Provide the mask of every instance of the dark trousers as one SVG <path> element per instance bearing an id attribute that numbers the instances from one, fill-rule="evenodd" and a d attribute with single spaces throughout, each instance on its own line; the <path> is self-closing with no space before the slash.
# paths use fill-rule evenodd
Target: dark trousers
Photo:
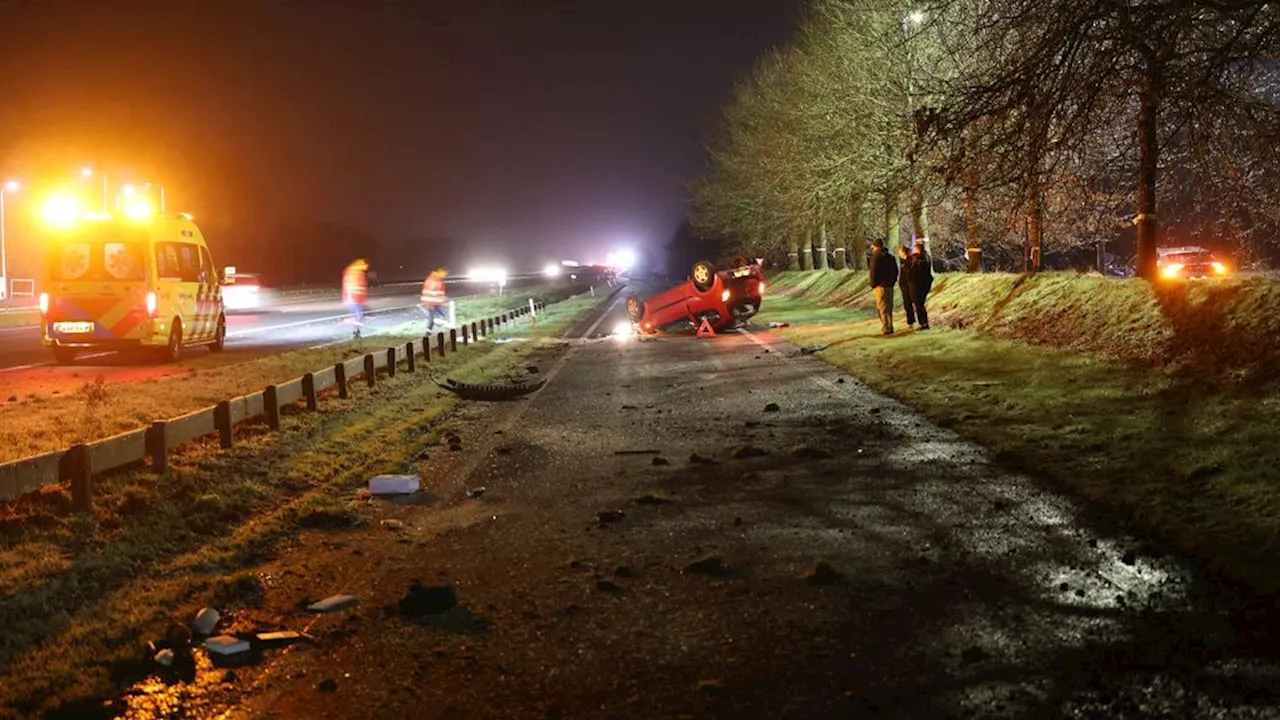
<path id="1" fill-rule="evenodd" d="M 911 326 L 916 323 L 917 314 L 913 305 L 913 298 L 909 286 L 905 283 L 900 283 L 899 286 L 903 300 L 903 304 L 905 312 L 907 325 Z"/>
<path id="2" fill-rule="evenodd" d="M 427 312 L 428 320 L 428 330 L 432 330 L 437 318 L 447 322 L 448 315 L 442 305 L 423 305 Z"/>
<path id="3" fill-rule="evenodd" d="M 911 323 L 913 314 L 918 321 L 922 329 L 929 328 L 928 312 L 926 307 L 927 291 L 923 292 L 911 292 L 911 301 L 907 306 L 907 311 L 908 323 Z"/>

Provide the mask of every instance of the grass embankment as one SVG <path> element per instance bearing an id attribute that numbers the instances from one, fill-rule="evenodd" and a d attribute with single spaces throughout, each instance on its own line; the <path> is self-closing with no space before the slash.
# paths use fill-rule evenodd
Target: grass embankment
<path id="1" fill-rule="evenodd" d="M 214 441 L 187 447 L 172 458 L 170 474 L 160 479 L 142 471 L 105 477 L 95 487 L 95 512 L 90 516 L 71 516 L 66 488 L 54 487 L 0 512 L 0 595 L 0 718 L 37 716 L 55 711 L 66 717 L 88 714 L 138 671 L 144 641 L 162 636 L 170 622 L 187 623 L 198 608 L 209 603 L 225 610 L 260 602 L 263 581 L 248 570 L 270 557 L 278 545 L 304 528 L 341 527 L 362 521 L 353 506 L 353 494 L 371 475 L 415 469 L 419 451 L 437 442 L 442 416 L 458 402 L 421 372 L 383 379 L 373 391 L 354 385 L 351 399 L 325 398 L 318 413 L 295 411 L 286 415 L 282 433 L 242 429 L 236 447 L 224 453 Z M 529 357 L 565 349 L 556 337 L 602 299 L 584 298 L 549 306 L 535 327 L 520 332 L 532 342 L 481 345 L 432 361 L 433 373 L 481 383 L 524 371 Z"/>
<path id="2" fill-rule="evenodd" d="M 20 396 L 0 393 L 0 463 L 15 460 L 148 426 L 152 421 L 174 417 L 215 404 L 223 400 L 260 390 L 268 384 L 284 382 L 354 356 L 421 337 L 425 327 L 422 319 L 398 324 L 356 341 L 345 341 L 313 349 L 301 349 L 235 362 L 234 355 L 200 354 L 180 365 L 178 375 L 137 381 L 97 384 L 92 366 L 74 371 L 64 388 Z M 457 310 L 460 323 L 479 320 L 517 307 L 531 297 L 542 302 L 562 299 L 568 290 L 561 288 L 531 288 L 518 295 L 488 296 L 459 300 Z M 517 325 L 528 326 L 528 318 L 521 318 Z"/>
<path id="3" fill-rule="evenodd" d="M 1280 284 L 1261 279 L 1152 288 L 1144 282 L 1051 274 L 1024 281 L 1005 275 L 941 276 L 930 304 L 935 329 L 880 336 L 862 273 L 787 273 L 773 280 L 774 293 L 758 321 L 788 321 L 792 327 L 777 331 L 797 345 L 827 344 L 821 357 L 991 449 L 1002 462 L 1054 480 L 1177 549 L 1267 593 L 1280 593 L 1280 470 L 1274 461 L 1280 454 L 1280 382 L 1272 378 L 1280 359 Z"/>

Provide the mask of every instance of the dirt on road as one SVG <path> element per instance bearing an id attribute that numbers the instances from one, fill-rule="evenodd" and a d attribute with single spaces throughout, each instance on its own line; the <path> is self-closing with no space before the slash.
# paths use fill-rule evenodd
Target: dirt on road
<path id="1" fill-rule="evenodd" d="M 260 570 L 261 600 L 227 610 L 226 631 L 295 629 L 312 638 L 265 654 L 240 668 L 215 667 L 202 657 L 193 681 L 139 685 L 117 709 L 132 717 L 453 718 L 1242 717 L 1280 717 L 1280 666 L 1269 654 L 1268 616 L 1248 596 L 1089 518 L 1084 509 L 1034 480 L 1001 469 L 982 451 L 803 352 L 761 332 L 621 341 L 590 332 L 529 372 L 551 380 L 541 392 L 517 403 L 471 403 L 445 424 L 458 441 L 423 449 L 423 494 L 398 501 L 355 495 L 350 499 L 372 522 L 356 529 L 310 530 Z M 317 616 L 303 606 L 339 592 L 356 596 L 355 607 Z M 613 328 L 617 305 L 589 329 Z"/>

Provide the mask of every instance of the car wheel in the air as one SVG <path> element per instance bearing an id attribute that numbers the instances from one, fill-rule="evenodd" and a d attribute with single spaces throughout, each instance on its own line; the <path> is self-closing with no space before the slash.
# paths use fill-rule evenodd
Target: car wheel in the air
<path id="1" fill-rule="evenodd" d="M 708 261 L 698 261 L 693 266 L 691 274 L 692 281 L 696 289 L 700 292 L 705 292 L 709 290 L 713 287 L 715 278 L 715 272 L 713 267 Z"/>

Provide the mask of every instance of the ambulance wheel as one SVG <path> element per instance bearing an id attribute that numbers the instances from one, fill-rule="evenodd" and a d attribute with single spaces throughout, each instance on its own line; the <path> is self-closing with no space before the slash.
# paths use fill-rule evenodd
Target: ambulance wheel
<path id="1" fill-rule="evenodd" d="M 161 359 L 166 362 L 177 362 L 181 356 L 182 334 L 182 329 L 181 322 L 175 319 L 169 337 L 168 343 L 161 351 Z"/>
<path id="2" fill-rule="evenodd" d="M 210 346 L 211 352 L 221 352 L 225 349 L 226 333 L 226 325 L 225 316 L 219 316 L 215 333 L 215 340 Z"/>
<path id="3" fill-rule="evenodd" d="M 54 346 L 52 349 L 56 363 L 60 365 L 67 365 L 71 364 L 75 361 L 77 354 L 75 350 L 58 346 Z"/>
<path id="4" fill-rule="evenodd" d="M 714 284 L 715 276 L 713 265 L 706 261 L 698 261 L 693 266 L 691 274 L 692 281 L 696 289 L 700 292 L 706 292 L 711 289 Z"/>

